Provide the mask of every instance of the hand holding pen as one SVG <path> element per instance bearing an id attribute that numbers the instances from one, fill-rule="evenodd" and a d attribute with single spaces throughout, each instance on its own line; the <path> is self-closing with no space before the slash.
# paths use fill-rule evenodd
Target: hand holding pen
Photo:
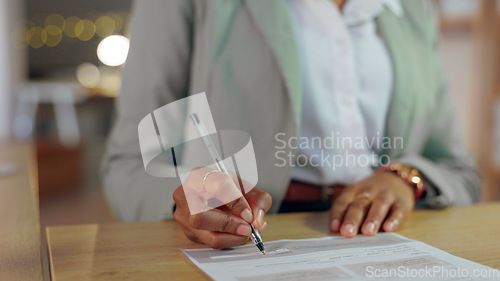
<path id="1" fill-rule="evenodd" d="M 190 240 L 206 244 L 213 248 L 226 248 L 242 244 L 248 242 L 251 237 L 261 251 L 263 251 L 259 246 L 258 236 L 258 231 L 263 231 L 267 225 L 264 220 L 264 216 L 272 204 L 271 195 L 255 187 L 241 197 L 238 179 L 233 175 L 226 172 L 224 167 L 219 168 L 220 161 L 217 169 L 206 167 L 202 167 L 193 169 L 184 185 L 177 188 L 173 195 L 174 200 L 176 204 L 176 209 L 174 213 L 174 218 L 182 228 L 185 234 Z M 184 188 L 188 188 L 194 190 L 201 189 L 222 202 L 230 202 L 218 208 L 191 215 L 185 195 Z M 227 198 L 237 198 L 236 200 L 228 201 Z M 257 242 L 253 239 L 257 237 Z M 251 231 L 253 227 L 255 231 Z M 260 246 L 264 246 L 261 242 Z"/>

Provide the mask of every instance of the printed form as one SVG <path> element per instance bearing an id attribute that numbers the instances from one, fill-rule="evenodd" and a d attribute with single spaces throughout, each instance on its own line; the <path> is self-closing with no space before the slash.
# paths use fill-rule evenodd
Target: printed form
<path id="1" fill-rule="evenodd" d="M 381 233 L 371 237 L 359 235 L 354 238 L 333 237 L 293 240 L 279 240 L 265 243 L 266 255 L 262 255 L 253 244 L 245 245 L 223 250 L 205 249 L 181 249 L 198 267 L 215 280 L 259 281 L 338 280 L 357 280 L 361 279 L 372 280 L 392 279 L 397 280 L 485 280 L 500 279 L 500 271 L 480 264 L 457 257 L 421 242 L 409 239 L 403 236 L 392 233 Z"/>

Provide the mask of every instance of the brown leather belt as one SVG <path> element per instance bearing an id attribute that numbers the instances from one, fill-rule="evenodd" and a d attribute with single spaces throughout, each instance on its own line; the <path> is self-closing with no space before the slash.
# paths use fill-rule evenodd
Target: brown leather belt
<path id="1" fill-rule="evenodd" d="M 315 185 L 301 182 L 297 181 L 292 181 L 289 186 L 288 190 L 283 200 L 284 201 L 325 201 L 334 200 L 340 193 L 344 187 L 343 185 Z"/>

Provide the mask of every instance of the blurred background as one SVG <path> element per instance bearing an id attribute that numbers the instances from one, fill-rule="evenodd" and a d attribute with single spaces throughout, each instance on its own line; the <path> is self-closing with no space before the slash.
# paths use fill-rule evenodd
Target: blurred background
<path id="1" fill-rule="evenodd" d="M 113 221 L 112 216 L 101 194 L 98 171 L 99 164 L 114 115 L 114 99 L 118 95 L 121 81 L 121 68 L 127 56 L 129 43 L 127 31 L 131 6 L 131 0 L 74 0 L 70 1 L 52 0 L 34 0 L 16 1 L 2 0 L 7 6 L 8 20 L 0 19 L 10 35 L 2 35 L 2 41 L 9 41 L 10 49 L 6 51 L 10 61 L 8 67 L 2 62 L 1 76 L 11 74 L 13 96 L 3 98 L 11 101 L 1 104 L 10 112 L 6 117 L 9 121 L 10 130 L 15 139 L 34 139 L 37 153 L 42 230 L 48 225 L 56 224 Z"/>
<path id="2" fill-rule="evenodd" d="M 49 225 L 110 222 L 114 219 L 101 192 L 98 170 L 99 164 L 114 117 L 114 100 L 120 92 L 121 70 L 128 51 L 128 29 L 132 0 L 43 0 L 0 0 L 0 139 L 18 139 L 33 140 L 36 145 L 39 173 L 41 230 Z M 500 200 L 500 21 L 500 2 L 496 0 L 433 0 L 439 12 L 443 59 L 449 79 L 450 92 L 456 105 L 469 148 L 476 157 L 484 180 L 483 201 Z"/>

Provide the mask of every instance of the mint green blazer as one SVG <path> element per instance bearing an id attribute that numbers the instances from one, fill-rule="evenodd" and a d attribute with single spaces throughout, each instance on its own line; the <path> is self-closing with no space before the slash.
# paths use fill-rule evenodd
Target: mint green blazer
<path id="1" fill-rule="evenodd" d="M 158 220 L 172 217 L 172 193 L 180 184 L 178 179 L 153 178 L 145 173 L 142 163 L 137 133 L 137 125 L 142 118 L 159 107 L 191 94 L 206 92 L 217 128 L 244 130 L 251 135 L 255 149 L 259 175 L 258 187 L 270 193 L 273 199 L 272 213 L 277 211 L 289 184 L 292 167 L 276 167 L 276 134 L 281 133 L 288 137 L 297 136 L 301 110 L 301 79 L 297 46 L 285 0 L 149 0 L 135 2 L 132 20 L 130 53 L 124 70 L 122 91 L 117 102 L 118 115 L 102 165 L 104 190 L 117 216 L 125 221 Z M 448 94 L 438 51 L 439 39 L 431 0 L 401 0 L 405 16 L 400 18 L 387 9 L 376 19 L 379 29 L 390 51 L 395 72 L 395 85 L 387 120 L 386 135 L 391 138 L 402 137 L 405 145 L 383 151 L 394 161 L 412 165 L 420 170 L 428 184 L 427 195 L 417 204 L 437 208 L 452 205 L 464 205 L 479 201 L 480 179 L 473 159 L 467 150 L 455 113 Z"/>

